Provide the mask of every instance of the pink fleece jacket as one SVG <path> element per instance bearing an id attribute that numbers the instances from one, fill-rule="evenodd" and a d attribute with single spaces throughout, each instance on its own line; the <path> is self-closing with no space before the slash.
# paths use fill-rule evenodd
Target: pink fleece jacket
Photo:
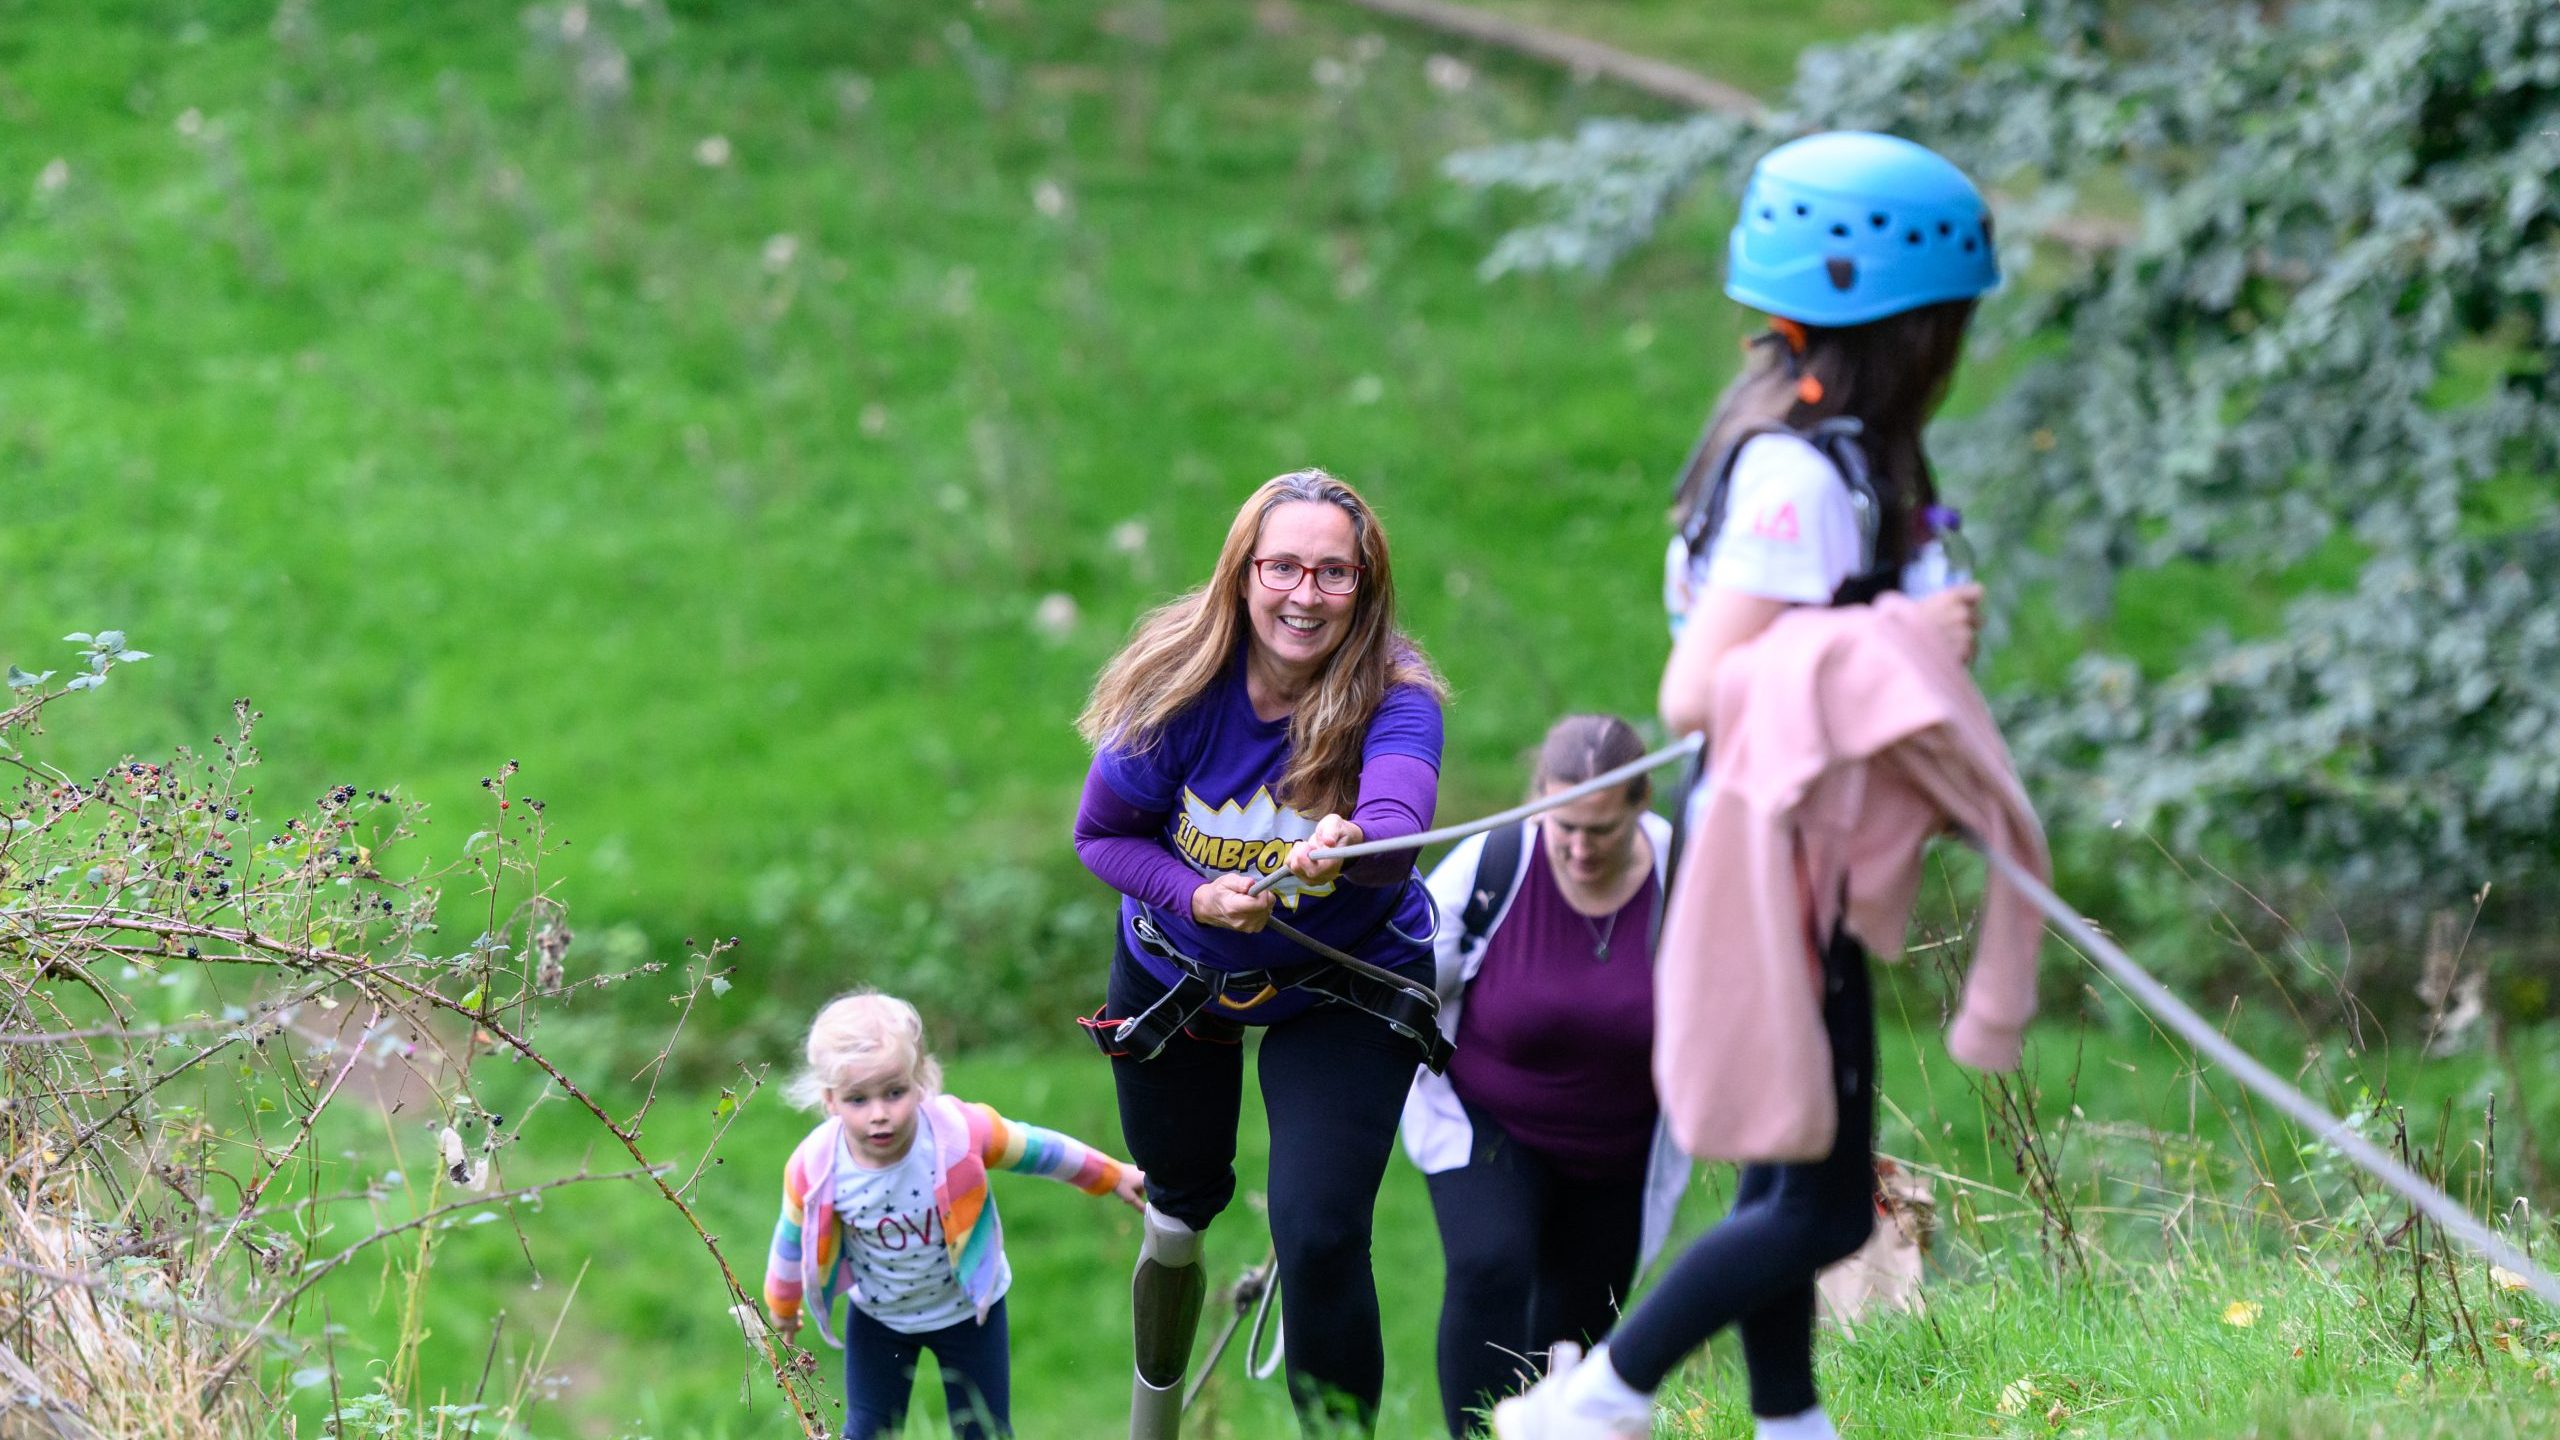
<path id="1" fill-rule="evenodd" d="M 1715 667 L 1711 763 L 1667 909 L 1657 971 L 1656 1083 L 1674 1139 L 1697 1158 L 1784 1162 L 1816 1160 L 1830 1152 L 1837 1123 L 1829 1049 L 1820 1019 L 1818 939 L 1840 922 L 1876 957 L 1898 959 L 1930 837 L 1958 826 L 2042 875 L 2049 872 L 2044 837 L 1985 702 L 1960 664 L 1908 600 L 1889 594 L 1870 606 L 1792 610 Z M 1995 878 L 1984 900 L 1975 954 L 1947 1040 L 1955 1059 L 1981 1070 L 2014 1069 L 2034 1003 L 2041 917 L 2029 901 Z"/>

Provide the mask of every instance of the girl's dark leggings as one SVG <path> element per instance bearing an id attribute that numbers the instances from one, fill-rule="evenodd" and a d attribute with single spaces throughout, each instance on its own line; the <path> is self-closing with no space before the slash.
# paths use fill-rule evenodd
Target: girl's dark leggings
<path id="1" fill-rule="evenodd" d="M 999 1298 L 981 1324 L 972 1318 L 929 1333 L 909 1334 L 891 1329 L 854 1306 L 848 1306 L 845 1331 L 846 1421 L 843 1434 L 849 1440 L 889 1440 L 903 1429 L 920 1353 L 931 1351 L 939 1369 L 953 1435 L 960 1440 L 998 1440 L 1009 1435 L 1009 1346 L 1005 1302 Z"/>
<path id="2" fill-rule="evenodd" d="M 1876 1216 L 1874 1144 L 1876 1040 L 1866 957 L 1862 948 L 1843 932 L 1825 951 L 1822 1016 L 1833 1059 L 1839 1121 L 1833 1150 L 1816 1163 L 1745 1166 L 1730 1214 L 1688 1248 L 1638 1306 L 1626 1315 L 1609 1341 L 1612 1366 L 1634 1388 L 1653 1391 L 1676 1364 L 1726 1325 L 1738 1325 L 1754 1414 L 1773 1418 L 1801 1413 L 1817 1404 L 1813 1373 L 1814 1280 L 1820 1268 L 1849 1256 L 1871 1236 Z"/>
<path id="3" fill-rule="evenodd" d="M 1592 1181 L 1564 1175 L 1540 1152 L 1520 1145 L 1481 1110 L 1469 1105 L 1473 1137 L 1467 1165 L 1426 1177 L 1444 1250 L 1446 1285 L 1438 1333 L 1438 1373 L 1445 1419 L 1451 1436 L 1463 1440 L 1497 1401 L 1534 1381 L 1541 1352 L 1561 1338 L 1587 1348 L 1609 1331 L 1633 1281 L 1640 1247 L 1645 1191 L 1644 1180 Z"/>
<path id="4" fill-rule="evenodd" d="M 1372 1015 L 1330 1002 L 1264 1029 L 1258 1068 L 1270 1138 L 1268 1217 L 1277 1256 L 1288 1381 L 1303 1426 L 1322 1433 L 1372 1428 L 1383 1385 L 1384 1359 L 1371 1253 L 1372 1218 L 1418 1051 Z M 1242 1096 L 1243 1046 L 1185 1032 L 1150 1061 L 1112 1061 L 1124 1138 L 1157 1210 L 1202 1230 L 1231 1202 L 1236 1186 L 1234 1162 Z M 1165 989 L 1122 949 L 1115 959 L 1109 985 L 1109 1014 L 1136 1015 Z"/>

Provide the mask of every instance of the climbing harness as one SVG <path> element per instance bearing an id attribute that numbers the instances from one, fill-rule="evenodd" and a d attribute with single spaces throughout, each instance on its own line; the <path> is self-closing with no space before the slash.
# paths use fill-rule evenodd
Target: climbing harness
<path id="1" fill-rule="evenodd" d="M 1103 1011 L 1077 1019 L 1107 1057 L 1151 1061 L 1176 1035 L 1187 1032 L 1214 1043 L 1236 1043 L 1236 1017 L 1286 991 L 1297 990 L 1334 999 L 1373 1016 L 1418 1047 L 1420 1061 L 1436 1073 L 1445 1070 L 1452 1048 L 1437 1026 L 1438 996 L 1429 986 L 1363 960 L 1274 919 L 1267 926 L 1318 957 L 1316 963 L 1284 970 L 1222 971 L 1175 948 L 1148 911 L 1142 908 L 1129 927 L 1138 948 L 1176 968 L 1179 978 L 1139 1015 L 1115 1019 Z M 1202 1014 L 1232 994 L 1249 998 L 1224 1001 L 1222 1014 Z"/>
<path id="2" fill-rule="evenodd" d="M 1432 987 L 1361 959 L 1274 918 L 1266 926 L 1326 962 L 1296 970 L 1228 971 L 1209 966 L 1173 947 L 1148 911 L 1142 908 L 1129 927 L 1139 948 L 1175 967 L 1180 976 L 1164 995 L 1136 1016 L 1114 1018 L 1101 1011 L 1077 1020 L 1107 1056 L 1150 1060 L 1224 994 L 1251 997 L 1225 1006 L 1230 1014 L 1251 1008 L 1283 990 L 1296 989 L 1331 997 L 1373 1015 L 1419 1047 L 1423 1063 L 1435 1073 L 1444 1071 L 1452 1050 L 1437 1025 L 1438 997 Z M 1693 735 L 1653 753 L 1546 796 L 1478 820 L 1415 835 L 1316 851 L 1320 859 L 1351 859 L 1461 839 L 1533 817 L 1627 782 L 1701 749 L 1704 737 Z M 1256 881 L 1251 893 L 1262 895 L 1287 875 L 1277 869 Z"/>

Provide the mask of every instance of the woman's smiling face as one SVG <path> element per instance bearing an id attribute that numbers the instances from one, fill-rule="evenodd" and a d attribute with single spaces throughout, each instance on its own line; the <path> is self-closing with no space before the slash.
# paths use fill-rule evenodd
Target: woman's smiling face
<path id="1" fill-rule="evenodd" d="M 1264 584 L 1258 567 L 1248 570 L 1244 581 L 1251 642 L 1266 660 L 1285 673 L 1308 675 L 1319 669 L 1346 637 L 1359 594 L 1333 595 L 1319 590 L 1314 573 L 1317 567 L 1361 562 L 1353 517 L 1337 505 L 1293 500 L 1273 507 L 1264 518 L 1253 556 L 1256 561 L 1290 560 L 1301 566 L 1297 585 L 1285 593 Z"/>

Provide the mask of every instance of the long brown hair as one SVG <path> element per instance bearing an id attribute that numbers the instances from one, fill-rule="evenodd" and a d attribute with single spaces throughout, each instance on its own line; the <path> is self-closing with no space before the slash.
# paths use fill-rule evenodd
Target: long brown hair
<path id="1" fill-rule="evenodd" d="M 1880 505 L 1877 563 L 1896 567 L 1908 561 L 1925 539 L 1919 517 L 1937 498 L 1923 437 L 1925 425 L 1944 395 L 1959 361 L 1976 302 L 1968 299 L 1936 303 L 1856 326 L 1829 328 L 1781 322 L 1752 342 L 1757 359 L 1721 395 L 1674 500 L 1673 524 L 1682 526 L 1703 503 L 1724 456 L 1753 430 L 1779 425 L 1803 431 L 1836 416 L 1856 417 Z"/>
<path id="2" fill-rule="evenodd" d="M 1419 647 L 1395 628 L 1395 598 L 1386 532 L 1374 512 L 1353 488 L 1319 468 L 1279 474 L 1259 486 L 1234 517 L 1208 582 L 1141 617 L 1124 649 L 1104 668 L 1077 723 L 1088 743 L 1142 753 L 1155 745 L 1167 725 L 1224 674 L 1247 633 L 1246 600 L 1252 556 L 1268 513 L 1284 503 L 1335 505 L 1350 516 L 1362 575 L 1346 635 L 1293 710 L 1290 722 L 1290 758 L 1275 799 L 1306 814 L 1349 813 L 1356 804 L 1364 742 L 1370 722 L 1391 686 L 1413 684 L 1444 700 L 1447 688 Z"/>

